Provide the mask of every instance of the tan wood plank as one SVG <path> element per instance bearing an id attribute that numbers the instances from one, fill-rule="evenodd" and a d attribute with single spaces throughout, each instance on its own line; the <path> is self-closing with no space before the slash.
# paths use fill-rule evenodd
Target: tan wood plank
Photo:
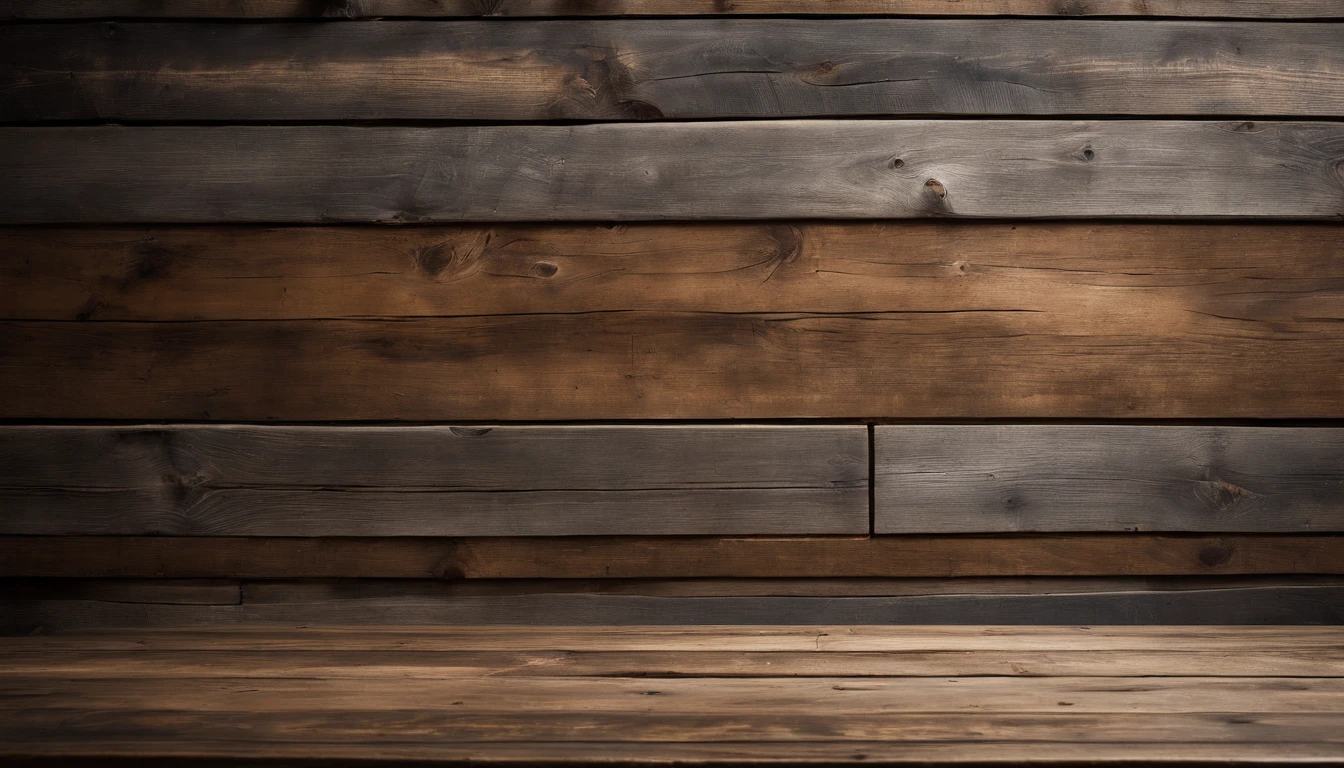
<path id="1" fill-rule="evenodd" d="M 377 651 L 323 650 L 212 650 L 164 651 L 139 648 L 122 651 L 41 648 L 25 650 L 8 648 L 0 676 L 82 678 L 354 678 L 437 679 L 464 677 L 637 677 L 643 679 L 682 677 L 842 677 L 943 676 L 1246 677 L 1344 677 L 1344 647 L 1305 646 L 1296 649 L 1198 650 L 1192 643 L 1178 650 L 1161 650 L 1158 642 L 1147 650 L 980 650 L 855 652 L 818 650 L 808 651 L 741 652 L 704 650 L 685 651 L 563 650 L 502 651 L 385 650 Z"/>
<path id="2" fill-rule="evenodd" d="M 1334 536 L 1180 535 L 1126 534 L 1122 535 L 1065 534 L 1027 537 L 961 536 L 800 537 L 772 538 L 697 537 L 431 538 L 281 538 L 22 536 L 0 536 L 0 577 L 125 578 L 410 578 L 500 579 L 855 578 L 1027 576 L 1113 576 L 1297 574 L 1344 574 L 1344 544 Z"/>
<path id="3" fill-rule="evenodd" d="M 316 3 L 306 0 L 3 0 L 0 4 L 0 16 L 33 19 L 119 17 L 190 18 L 347 18 L 590 16 L 655 15 L 873 15 L 886 14 L 1076 16 L 1165 16 L 1269 18 L 1335 18 L 1344 16 L 1344 12 L 1334 0 L 1066 0 L 789 0 L 608 0 L 578 3 L 564 0 L 340 0 Z"/>
<path id="4" fill-rule="evenodd" d="M 1337 255 L 1344 246 L 1344 228 L 1332 225 L 898 221 L 862 224 L 796 221 L 760 224 L 488 225 L 401 227 L 0 227 L 0 288 L 4 318 L 38 320 L 234 320 L 454 316 L 625 311 L 842 313 L 1031 310 L 1030 319 L 1077 331 L 1160 335 L 1163 328 L 1217 329 L 1218 315 L 1251 329 L 1270 323 L 1297 328 L 1344 314 L 1344 270 Z"/>
<path id="5" fill-rule="evenodd" d="M 950 425 L 920 426 L 876 426 L 874 438 L 875 486 L 875 529 L 877 533 L 922 533 L 1107 530 L 1118 531 L 1326 531 L 1344 529 L 1344 430 L 1183 426 Z"/>
<path id="6" fill-rule="evenodd" d="M 0 168 L 9 180 L 0 190 L 0 224 L 73 223 L 278 223 L 529 221 L 811 218 L 869 219 L 947 217 L 1338 219 L 1344 211 L 1344 126 L 1336 122 L 967 120 L 756 120 L 542 126 L 366 127 L 347 126 L 0 127 Z"/>
<path id="7" fill-rule="evenodd" d="M 79 120 L 117 121 L 468 120 L 532 121 L 554 119 L 621 120 L 712 118 L 967 115 L 1177 115 L 1330 117 L 1344 114 L 1344 57 L 1336 24 L 1141 21 L 929 20 L 692 19 L 670 24 L 662 20 L 469 22 L 388 21 L 376 24 L 62 24 L 17 26 L 7 31 L 0 81 L 0 122 Z"/>

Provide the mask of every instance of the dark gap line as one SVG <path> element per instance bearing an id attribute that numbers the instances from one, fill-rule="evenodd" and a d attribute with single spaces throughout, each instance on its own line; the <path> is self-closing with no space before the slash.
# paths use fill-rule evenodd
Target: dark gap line
<path id="1" fill-rule="evenodd" d="M 886 114 L 771 115 L 761 116 L 687 117 L 660 118 L 656 120 L 545 119 L 527 120 L 500 120 L 452 118 L 340 120 L 322 119 L 265 119 L 139 120 L 68 120 L 0 121 L 0 128 L 199 128 L 222 127 L 276 128 L 330 127 L 353 128 L 439 128 L 508 127 L 523 129 L 553 127 L 614 126 L 653 126 L 663 124 L 701 124 L 799 122 L 1075 122 L 1174 122 L 1197 123 L 1241 122 L 1288 123 L 1327 123 L 1344 122 L 1344 115 L 1248 115 L 1241 113 L 1195 114 L 1064 113 L 1019 114 L 971 113 L 912 113 Z"/>
<path id="2" fill-rule="evenodd" d="M 503 427 L 526 426 L 552 427 L 603 426 L 706 426 L 875 426 L 1174 426 L 1187 427 L 1344 428 L 1344 417 L 1199 418 L 1065 417 L 956 417 L 908 418 L 862 417 L 796 418 L 687 419 L 683 418 L 653 419 L 535 420 L 466 419 L 449 421 L 377 419 L 287 420 L 223 419 L 217 420 L 134 418 L 108 419 L 69 417 L 43 418 L 0 417 L 0 426 L 147 426 L 278 426 L 345 427 L 375 426 L 384 427 L 441 427 L 462 426 Z"/>
<path id="3" fill-rule="evenodd" d="M 1105 22 L 1124 21 L 1139 22 L 1281 24 L 1344 23 L 1344 14 L 1329 16 L 1206 16 L 1115 14 L 939 14 L 935 13 L 773 14 L 711 14 L 604 14 L 582 15 L 403 15 L 343 17 L 333 16 L 246 17 L 184 16 L 160 16 L 12 17 L 0 19 L 0 26 L 63 25 L 107 23 L 130 24 L 154 23 L 243 25 L 276 24 L 376 23 L 386 21 L 443 23 L 466 22 L 504 23 L 515 22 L 649 21 L 670 22 L 687 21 L 770 20 L 824 21 L 903 20 L 987 21 L 998 20 L 1038 21 L 1044 23 L 1071 22 Z"/>

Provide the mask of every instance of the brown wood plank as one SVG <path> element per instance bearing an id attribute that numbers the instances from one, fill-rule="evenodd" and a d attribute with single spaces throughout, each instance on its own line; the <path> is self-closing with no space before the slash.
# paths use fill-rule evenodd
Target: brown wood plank
<path id="1" fill-rule="evenodd" d="M 860 533 L 868 531 L 867 432 L 863 426 L 631 426 L 321 427 L 222 425 L 105 427 L 0 426 L 1 531 L 11 534 L 342 536 L 798 533 Z"/>
<path id="2" fill-rule="evenodd" d="M 179 678 L 399 678 L 436 679 L 485 676 L 536 677 L 635 677 L 646 679 L 685 677 L 867 677 L 912 676 L 955 677 L 986 675 L 1108 677 L 1146 676 L 1263 677 L 1344 677 L 1344 648 L 1314 648 L 1297 650 L 1206 651 L 1188 650 L 1101 651 L 1091 650 L 864 652 L 590 651 L 545 650 L 533 651 L 288 651 L 78 651 L 45 649 L 26 651 L 7 649 L 0 676 L 126 679 Z"/>
<path id="3" fill-rule="evenodd" d="M 594 626 L 472 626 L 268 627 L 253 625 L 191 629 L 109 629 L 65 635 L 4 638 L 4 648 L 13 653 L 295 651 L 332 652 L 340 651 L 413 652 L 429 653 L 451 651 L 605 652 L 862 653 L 956 653 L 963 658 L 982 653 L 1086 652 L 1091 653 L 1132 652 L 1136 656 L 1175 651 L 1224 654 L 1300 652 L 1325 658 L 1340 648 L 1340 628 L 1328 626 L 1050 626 L 774 625 Z"/>
<path id="4" fill-rule="evenodd" d="M 426 538 L 283 538 L 0 536 L 0 577 L 130 578 L 335 578 L 570 579 L 991 577 L 996 576 L 1115 576 L 1297 574 L 1344 574 L 1344 543 L 1336 536 L 1177 535 L 1066 535 L 1028 537 L 956 536 L 803 537 L 775 538 L 704 537 Z"/>
<path id="5" fill-rule="evenodd" d="M 0 18 L 44 19 L 117 17 L 192 18 L 333 18 L 595 16 L 654 15 L 882 15 L 914 15 L 1141 16 L 1277 18 L 1335 18 L 1344 16 L 1344 11 L 1335 0 L 831 0 L 807 3 L 797 0 L 609 0 L 577 2 L 570 0 L 320 0 L 69 0 L 0 0 Z"/>
<path id="6" fill-rule="evenodd" d="M 54 766 L 128 766 L 233 768 L 238 760 L 264 761 L 266 768 L 312 768 L 313 760 L 420 760 L 429 765 L 510 765 L 543 763 L 549 765 L 663 765 L 670 761 L 688 765 L 832 765 L 862 761 L 869 765 L 906 766 L 1012 764 L 1146 766 L 1169 768 L 1173 764 L 1280 766 L 1286 763 L 1330 767 L 1344 764 L 1344 745 L 1325 743 L 1169 743 L 951 742 L 933 743 L 848 741 L 689 743 L 593 742 L 514 742 L 457 744 L 441 742 L 411 744 L 289 743 L 147 741 L 146 740 L 26 743 L 12 749 L 6 764 L 28 768 Z"/>
<path id="7" fill-rule="evenodd" d="M 232 121 L 438 119 L 525 121 L 556 119 L 625 120 L 702 118 L 947 115 L 1183 115 L 1330 117 L 1344 114 L 1344 30 L 1331 23 L 1088 21 L 1065 23 L 1018 20 L 746 20 L 658 20 L 337 24 L 77 24 L 23 25 L 7 30 L 0 65 L 0 122 L 71 120 L 128 121 Z"/>
<path id="8" fill-rule="evenodd" d="M 943 222 L 825 223 L 798 221 L 766 224 L 500 225 L 401 227 L 0 227 L 0 316 L 17 320 L 224 320 L 451 316 L 622 311 L 810 312 L 955 311 L 1011 309 L 1048 313 L 1073 330 L 1118 329 L 1151 337 L 1167 323 L 1193 324 L 1227 318 L 1286 326 L 1344 316 L 1344 228 L 1335 225 Z"/>
<path id="9" fill-rule="evenodd" d="M 1121 217 L 1338 219 L 1344 212 L 1344 123 L 1000 120 L 988 121 L 778 120 L 546 126 L 394 127 L 305 126 L 0 128 L 0 223 L 434 222 L 453 221 L 970 217 L 1063 218 Z"/>
<path id="10" fill-rule="evenodd" d="M 1012 531 L 1338 531 L 1344 529 L 1344 430 L 1321 428 L 1264 428 L 1183 426 L 947 425 L 943 426 L 877 426 L 875 433 L 875 526 L 877 533 L 938 533 Z"/>
<path id="11" fill-rule="evenodd" d="M 812 713 L 787 708 L 779 712 L 635 713 L 607 712 L 473 712 L 450 706 L 406 708 L 395 711 L 251 711 L 242 709 L 226 711 L 85 709 L 58 698 L 63 707 L 34 708 L 8 713 L 0 734 L 8 743 L 27 744 L 77 739 L 128 743 L 143 739 L 166 740 L 192 733 L 192 741 L 274 744 L 305 738 L 326 743 L 395 744 L 414 743 L 583 742 L 728 743 L 767 740 L 781 742 L 879 740 L 1107 743 L 1117 741 L 1176 744 L 1234 742 L 1271 743 L 1339 743 L 1344 716 L 1339 713 L 1073 713 L 1068 710 L 1022 713 L 872 713 L 824 710 L 833 702 L 820 700 Z M 446 694 L 453 695 L 459 680 L 437 681 Z M 844 679 L 835 685 L 867 686 L 870 679 Z M 238 682 L 211 681 L 231 691 Z M 260 692 L 270 693 L 268 681 L 257 682 Z M 575 686 L 576 699 L 586 688 Z M 69 722 L 77 712 L 79 726 Z"/>
<path id="12" fill-rule="evenodd" d="M 467 420 L 868 418 L 1344 418 L 1343 324 L 1324 316 L 1285 324 L 1201 315 L 1176 309 L 1178 321 L 1141 336 L 1124 327 L 1079 334 L 1066 317 L 1008 307 L 947 312 L 894 310 L 869 313 L 710 313 L 630 312 L 400 320 L 152 323 L 0 322 L 0 415 L 7 418 L 269 420 Z"/>
<path id="13" fill-rule="evenodd" d="M 1080 581 L 1045 579 L 951 582 L 944 580 L 893 582 L 842 596 L 832 592 L 791 594 L 787 584 L 766 594 L 741 594 L 740 584 L 679 584 L 671 591 L 647 582 L 605 593 L 601 584 L 529 583 L 463 584 L 382 580 L 345 580 L 328 583 L 244 582 L 241 605 L 161 605 L 104 600 L 44 585 L 8 590 L 0 603 L 0 630 L 5 633 L 64 632 L 117 627 L 227 627 L 241 624 L 355 626 L 434 624 L 650 625 L 687 624 L 979 624 L 1338 624 L 1344 621 L 1344 588 L 1338 579 L 1299 577 L 1288 579 L 1225 578 L 1214 581 L 1095 579 Z"/>

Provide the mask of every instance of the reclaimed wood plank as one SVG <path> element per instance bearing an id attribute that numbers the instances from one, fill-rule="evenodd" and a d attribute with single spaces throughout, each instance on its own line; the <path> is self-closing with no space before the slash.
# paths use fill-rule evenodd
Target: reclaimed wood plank
<path id="1" fill-rule="evenodd" d="M 1014 531 L 1338 531 L 1344 529 L 1344 430 L 1327 428 L 1217 427 L 1193 426 L 949 425 L 945 426 L 877 426 L 875 433 L 875 530 L 879 533 L 933 533 Z"/>
<path id="2" fill-rule="evenodd" d="M 498 225 L 399 227 L 0 227 L 0 316 L 10 319 L 135 321 L 415 317 L 625 311 L 722 312 L 857 312 L 1016 309 L 1048 314 L 1070 330 L 1124 329 L 1125 333 L 1154 336 L 1169 322 L 1198 323 L 1225 318 L 1295 327 L 1344 315 L 1344 267 L 1337 256 L 1344 247 L 1344 228 L 1327 224 L 1018 223 L 919 221 L 868 223 L 781 222 L 764 224 Z"/>
<path id="3" fill-rule="evenodd" d="M 372 320 L 156 323 L 0 321 L 0 416 L 17 419 L 364 420 L 502 421 L 612 419 L 931 418 L 1343 418 L 1344 326 L 1331 315 L 1307 317 L 1285 324 L 1167 310 L 1172 322 L 1141 336 L 1124 327 L 1082 333 L 1048 311 L 991 306 L 960 311 L 720 313 L 625 312 Z"/>
<path id="4" fill-rule="evenodd" d="M 625 120 L 708 118 L 949 115 L 1185 115 L 1330 117 L 1344 114 L 1344 57 L 1337 23 L 1089 21 L 841 20 L 750 20 L 659 21 L 386 22 L 375 24 L 254 24 L 112 23 L 24 25 L 6 29 L 0 63 L 0 122 L 80 120 L 116 121 L 457 120 L 535 121 L 552 119 Z"/>
<path id="5" fill-rule="evenodd" d="M 643 679 L 678 677 L 869 677 L 914 676 L 953 677 L 996 675 L 1017 676 L 1128 677 L 1344 677 L 1344 649 L 1311 647 L 1307 649 L 1219 651 L 1180 650 L 1108 651 L 1093 650 L 858 652 L 605 651 L 536 650 L 532 651 L 464 651 L 226 650 L 160 651 L 6 650 L 6 663 L 0 670 L 3 677 L 57 676 L 63 679 L 246 678 L 358 678 L 439 679 L 465 677 L 637 677 Z"/>
<path id="6" fill-rule="evenodd" d="M 451 583 L 345 580 L 328 583 L 244 582 L 241 605 L 200 606 L 129 604 L 58 592 L 45 597 L 38 586 L 0 599 L 0 632 L 15 634 L 79 631 L 112 627 L 202 627 L 246 624 L 293 625 L 534 624 L 550 625 L 787 624 L 977 624 L 1330 624 L 1344 623 L 1344 585 L 1331 578 L 1253 579 L 1243 577 L 1208 584 L 1092 578 L 1087 584 L 1049 579 L 1023 579 L 991 583 L 948 584 L 946 580 L 888 585 L 889 595 L 725 595 L 711 584 L 706 597 L 693 595 L 694 584 L 665 596 L 655 584 L 607 595 L 593 585 L 507 583 L 474 589 Z"/>
<path id="7" fill-rule="evenodd" d="M 1269 18 L 1339 18 L 1344 12 L 1334 0 L 1062 0 L 827 0 L 821 3 L 792 0 L 615 0 L 576 2 L 568 0 L 319 0 L 77 0 L 0 0 L 0 18 L 47 19 L 117 17 L 187 18 L 331 18 L 605 16 L 648 15 L 919 15 L 1132 16 L 1163 16 Z"/>
<path id="8" fill-rule="evenodd" d="M 395 127 L 0 127 L 0 170 L 9 180 L 0 190 L 0 223 L 181 223 L 519 221 L 682 219 L 999 217 L 1104 218 L 1118 217 L 1338 219 L 1344 212 L 1344 123 L 999 120 L 993 121 L 782 120 L 545 126 Z"/>
<path id="9" fill-rule="evenodd" d="M 205 425 L 105 427 L 59 426 L 0 426 L 1 531 L 11 534 L 342 536 L 797 533 L 859 533 L 868 531 L 867 432 L 863 426 L 612 426 L 338 427 Z"/>
<path id="10" fill-rule="evenodd" d="M 1117 535 L 1064 534 L 1007 538 L 994 536 L 764 537 L 657 536 L 455 538 L 386 537 L 376 538 L 49 536 L 0 536 L 0 578 L 401 578 L 501 579 L 854 578 L 1037 576 L 1113 576 L 1303 574 L 1344 574 L 1344 545 L 1337 536 L 1189 535 L 1133 534 Z"/>

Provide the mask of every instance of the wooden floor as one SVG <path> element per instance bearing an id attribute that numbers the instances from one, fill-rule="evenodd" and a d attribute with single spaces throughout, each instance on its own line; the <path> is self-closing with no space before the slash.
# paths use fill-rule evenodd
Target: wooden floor
<path id="1" fill-rule="evenodd" d="M 531 627 L 328 629 L 133 630 L 0 639 L 0 763 L 13 764 L 117 763 L 296 764 L 327 759 L 463 763 L 857 763 L 1344 764 L 1344 628 L 1318 627 Z"/>

